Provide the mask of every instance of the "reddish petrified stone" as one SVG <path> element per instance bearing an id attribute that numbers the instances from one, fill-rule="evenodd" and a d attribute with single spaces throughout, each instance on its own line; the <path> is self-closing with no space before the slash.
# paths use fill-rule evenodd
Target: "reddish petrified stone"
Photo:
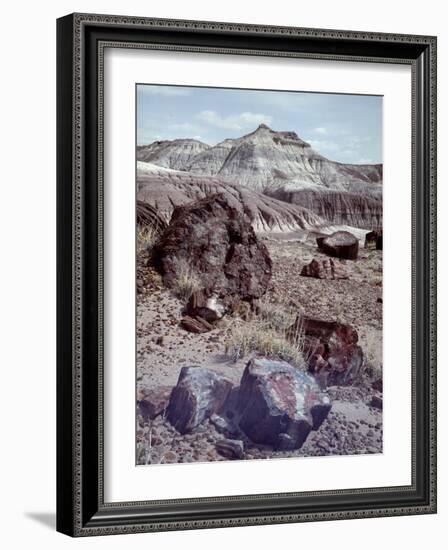
<path id="1" fill-rule="evenodd" d="M 153 419 L 157 416 L 164 413 L 167 409 L 171 394 L 172 388 L 171 386 L 157 386 L 159 387 L 149 389 L 145 388 L 140 390 L 139 394 L 137 397 L 137 406 L 139 412 L 145 420 Z"/>
<path id="2" fill-rule="evenodd" d="M 325 419 L 331 408 L 330 400 L 327 394 L 321 390 L 311 375 L 298 369 L 283 361 L 276 361 L 264 358 L 255 358 L 248 362 L 243 375 L 239 391 L 237 409 L 240 416 L 239 426 L 253 442 L 272 445 L 274 448 L 283 450 L 300 448 L 303 444 L 311 430 L 317 430 Z"/>
<path id="3" fill-rule="evenodd" d="M 304 352 L 308 362 L 309 370 L 321 380 L 325 380 L 328 385 L 339 385 L 352 384 L 359 375 L 364 360 L 362 348 L 358 344 L 358 335 L 356 329 L 352 326 L 334 321 L 327 321 L 298 317 L 290 330 L 290 334 L 297 334 L 297 331 L 303 331 L 304 337 Z"/>
<path id="4" fill-rule="evenodd" d="M 322 260 L 313 259 L 307 266 L 306 264 L 302 269 L 300 275 L 303 276 L 321 279 L 329 279 L 333 280 L 340 279 L 348 279 L 348 275 L 343 265 L 339 262 L 335 261 L 331 258 Z"/>

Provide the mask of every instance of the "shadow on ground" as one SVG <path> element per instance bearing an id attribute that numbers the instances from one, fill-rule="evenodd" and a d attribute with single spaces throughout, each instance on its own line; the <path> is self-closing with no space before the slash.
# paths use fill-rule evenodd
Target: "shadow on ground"
<path id="1" fill-rule="evenodd" d="M 55 530 L 56 528 L 56 514 L 53 512 L 25 512 L 25 516 L 41 524 L 50 529 Z"/>

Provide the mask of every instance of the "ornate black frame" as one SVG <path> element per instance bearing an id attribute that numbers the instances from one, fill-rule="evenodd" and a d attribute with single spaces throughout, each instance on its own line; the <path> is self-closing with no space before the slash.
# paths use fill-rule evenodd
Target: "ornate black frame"
<path id="1" fill-rule="evenodd" d="M 432 513 L 436 512 L 436 130 L 436 37 L 176 20 L 85 14 L 73 14 L 57 20 L 57 139 L 58 320 L 57 425 L 57 530 L 72 536 L 82 536 L 183 529 Z M 253 495 L 161 501 L 105 503 L 103 496 L 102 461 L 102 230 L 102 104 L 103 52 L 107 46 L 197 51 L 408 64 L 412 66 L 413 186 L 413 321 L 413 396 L 413 481 L 411 486 L 372 489 Z"/>

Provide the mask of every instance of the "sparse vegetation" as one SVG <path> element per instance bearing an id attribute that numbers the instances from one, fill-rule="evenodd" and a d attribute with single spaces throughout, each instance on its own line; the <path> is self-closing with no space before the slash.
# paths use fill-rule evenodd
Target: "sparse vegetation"
<path id="1" fill-rule="evenodd" d="M 137 234 L 137 254 L 144 252 L 150 252 L 156 243 L 158 238 L 158 233 L 153 226 L 149 226 L 138 227 Z"/>
<path id="2" fill-rule="evenodd" d="M 236 318 L 232 326 L 227 347 L 227 352 L 235 362 L 252 352 L 271 358 L 284 360 L 300 369 L 306 368 L 303 352 L 304 344 L 304 335 L 301 323 L 297 323 L 294 330 L 290 330 L 297 317 L 297 312 L 280 303 L 272 303 L 264 299 L 259 301 L 249 317 L 244 320 L 240 318 Z"/>
<path id="3" fill-rule="evenodd" d="M 364 371 L 374 380 L 382 378 L 382 364 L 383 360 L 382 355 L 382 335 L 381 331 L 371 328 L 360 335 L 360 344 L 363 350 L 365 359 L 365 364 Z"/>
<path id="4" fill-rule="evenodd" d="M 200 290 L 201 286 L 201 280 L 187 261 L 182 259 L 176 259 L 176 278 L 172 288 L 175 295 L 180 299 L 187 302 L 188 300 L 194 292 Z"/>

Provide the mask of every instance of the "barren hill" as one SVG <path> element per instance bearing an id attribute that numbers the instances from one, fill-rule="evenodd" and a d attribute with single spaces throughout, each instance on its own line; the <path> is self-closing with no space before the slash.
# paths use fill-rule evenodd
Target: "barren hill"
<path id="1" fill-rule="evenodd" d="M 329 160 L 318 153 L 294 132 L 277 132 L 262 123 L 255 131 L 236 139 L 227 139 L 213 147 L 195 140 L 178 140 L 159 142 L 146 146 L 139 146 L 136 159 L 150 162 L 164 168 L 182 170 L 200 176 L 218 177 L 222 180 L 304 207 L 333 223 L 348 223 L 357 227 L 370 228 L 381 226 L 382 220 L 382 164 L 363 165 L 345 164 Z"/>
<path id="2" fill-rule="evenodd" d="M 158 212 L 168 222 L 174 207 L 203 198 L 208 195 L 220 192 L 226 194 L 234 206 L 242 209 L 249 218 L 257 231 L 275 231 L 282 232 L 319 227 L 325 225 L 325 221 L 312 212 L 298 205 L 289 204 L 267 196 L 251 189 L 226 181 L 219 177 L 202 175 L 162 168 L 152 164 L 138 161 L 137 174 L 137 199 L 156 207 Z"/>

